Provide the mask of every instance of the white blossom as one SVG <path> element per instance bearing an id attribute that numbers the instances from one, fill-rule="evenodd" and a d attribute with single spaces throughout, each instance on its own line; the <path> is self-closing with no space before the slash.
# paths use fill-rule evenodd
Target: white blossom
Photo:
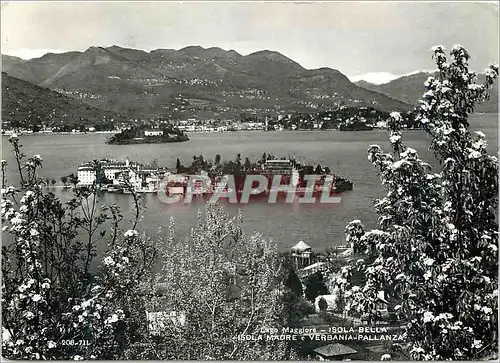
<path id="1" fill-rule="evenodd" d="M 112 257 L 108 256 L 103 259 L 103 263 L 107 266 L 113 266 L 115 263 Z"/>
<path id="2" fill-rule="evenodd" d="M 421 97 L 425 99 L 426 98 L 433 98 L 434 96 L 434 92 L 431 90 L 427 90 L 429 91 L 425 92 L 423 96 Z"/>
<path id="3" fill-rule="evenodd" d="M 486 77 L 492 78 L 496 77 L 496 75 L 495 71 L 489 68 L 488 68 L 484 70 L 484 73 Z"/>
<path id="4" fill-rule="evenodd" d="M 427 266 L 432 266 L 434 263 L 434 259 L 430 258 L 428 258 L 424 260 L 424 264 Z"/>
<path id="5" fill-rule="evenodd" d="M 432 276 L 432 272 L 431 271 L 427 271 L 424 275 L 425 276 L 423 276 L 425 280 L 429 280 Z"/>
<path id="6" fill-rule="evenodd" d="M 19 217 L 20 216 L 15 216 L 15 217 L 11 219 L 11 224 L 15 225 L 19 225 L 23 223 L 24 221 L 25 220 Z"/>
<path id="7" fill-rule="evenodd" d="M 2 341 L 5 342 L 10 341 L 11 337 L 11 335 L 8 330 L 3 327 L 2 328 Z"/>
<path id="8" fill-rule="evenodd" d="M 485 314 L 489 315 L 492 314 L 492 309 L 488 307 L 486 307 L 486 306 L 482 308 L 482 310 Z"/>
<path id="9" fill-rule="evenodd" d="M 135 230 L 130 229 L 124 233 L 124 236 L 127 237 L 134 237 L 138 235 L 138 232 Z"/>
<path id="10" fill-rule="evenodd" d="M 112 316 L 107 318 L 105 322 L 105 324 L 109 325 L 109 324 L 117 322 L 119 319 L 118 315 L 117 314 L 113 314 Z"/>
<path id="11" fill-rule="evenodd" d="M 28 283 L 26 284 L 30 287 L 35 284 L 36 284 L 36 280 L 32 278 L 28 279 L 26 283 Z"/>
<path id="12" fill-rule="evenodd" d="M 399 135 L 391 135 L 390 138 L 390 142 L 394 144 L 395 143 L 401 139 L 401 136 Z"/>
<path id="13" fill-rule="evenodd" d="M 98 285 L 96 285 L 92 287 L 91 290 L 92 293 L 97 293 L 100 289 L 101 291 L 102 287 Z"/>
<path id="14" fill-rule="evenodd" d="M 482 340 L 478 340 L 474 339 L 472 346 L 472 348 L 481 348 L 482 346 Z"/>
<path id="15" fill-rule="evenodd" d="M 475 150 L 469 148 L 468 151 L 469 151 L 468 158 L 471 159 L 477 159 L 481 157 L 481 153 L 479 151 Z"/>
<path id="16" fill-rule="evenodd" d="M 420 347 L 415 347 L 409 352 L 412 353 L 424 353 L 424 349 Z"/>
<path id="17" fill-rule="evenodd" d="M 406 151 L 402 152 L 401 154 L 401 158 L 414 157 L 418 156 L 417 155 L 417 151 L 415 149 L 411 148 L 407 148 Z"/>
<path id="18" fill-rule="evenodd" d="M 431 50 L 434 52 L 439 51 L 441 51 L 441 52 L 447 49 L 442 45 L 436 45 L 432 47 L 431 46 Z"/>
<path id="19" fill-rule="evenodd" d="M 400 113 L 398 112 L 391 112 L 390 115 L 390 117 L 396 120 L 397 121 L 403 120 L 402 119 L 402 117 Z"/>
<path id="20" fill-rule="evenodd" d="M 469 90 L 476 91 L 481 90 L 483 88 L 482 85 L 476 84 L 472 83 L 474 84 L 469 84 L 468 87 Z"/>
<path id="21" fill-rule="evenodd" d="M 426 323 L 433 321 L 434 317 L 433 313 L 431 312 L 425 312 L 423 316 L 423 320 L 425 324 Z"/>

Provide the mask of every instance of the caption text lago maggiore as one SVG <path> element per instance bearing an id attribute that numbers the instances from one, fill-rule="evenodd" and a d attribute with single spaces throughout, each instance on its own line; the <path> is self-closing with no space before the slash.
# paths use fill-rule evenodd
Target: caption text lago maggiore
<path id="1" fill-rule="evenodd" d="M 280 329 L 276 328 L 262 328 L 258 334 L 237 335 L 237 340 L 250 340 L 254 341 L 265 340 L 269 341 L 278 340 L 290 341 L 309 340 L 332 341 L 336 340 L 343 341 L 353 340 L 362 341 L 404 341 L 404 335 L 399 333 L 389 333 L 387 327 L 330 327 L 325 330 L 317 331 L 316 328 L 296 328 L 284 327 Z"/>

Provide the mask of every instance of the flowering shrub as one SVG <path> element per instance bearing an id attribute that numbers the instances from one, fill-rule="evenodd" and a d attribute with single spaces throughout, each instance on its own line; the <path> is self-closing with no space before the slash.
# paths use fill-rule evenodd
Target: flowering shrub
<path id="1" fill-rule="evenodd" d="M 131 307 L 140 311 L 142 306 L 136 295 L 141 279 L 146 280 L 157 251 L 146 239 L 139 237 L 137 231 L 129 230 L 121 237 L 118 226 L 120 215 L 116 206 L 104 207 L 100 213 L 97 207 L 99 185 L 89 188 L 75 189 L 73 198 L 64 205 L 51 193 L 44 193 L 41 182 L 37 176 L 37 169 L 42 166 L 42 159 L 38 154 L 26 160 L 17 137 L 13 136 L 9 140 L 13 147 L 20 175 L 21 189 L 6 185 L 5 171 L 6 163 L 2 160 L 2 196 L 1 207 L 3 242 L 2 249 L 2 343 L 3 356 L 10 359 L 114 359 L 122 357 L 125 350 L 137 337 L 130 332 L 145 324 L 143 314 L 133 314 Z M 107 221 L 113 226 L 108 250 L 101 264 L 94 261 L 96 244 L 107 233 L 103 228 Z"/>
<path id="2" fill-rule="evenodd" d="M 368 151 L 368 159 L 380 170 L 382 183 L 388 190 L 387 196 L 377 201 L 375 208 L 379 216 L 380 229 L 363 233 L 359 221 L 352 222 L 346 229 L 346 236 L 355 249 L 370 256 L 369 262 L 346 268 L 344 277 L 349 278 L 357 267 L 363 271 L 367 280 L 365 286 L 359 287 L 345 283 L 348 310 L 376 315 L 375 303 L 378 289 L 387 288 L 391 296 L 402 301 L 395 309 L 401 318 L 407 319 L 407 338 L 411 346 L 411 358 L 424 360 L 467 359 L 472 360 L 487 357 L 497 350 L 498 308 L 498 225 L 497 221 L 498 193 L 498 159 L 487 153 L 485 136 L 482 132 L 470 133 L 467 119 L 476 104 L 488 97 L 486 91 L 498 75 L 498 66 L 491 65 L 485 72 L 486 80 L 484 84 L 475 83 L 476 75 L 468 69 L 469 54 L 462 46 L 456 46 L 451 50 L 449 63 L 442 45 L 432 49 L 440 72 L 438 77 L 429 77 L 425 84 L 427 91 L 421 99 L 417 118 L 431 139 L 431 148 L 442 167 L 441 173 L 431 173 L 429 165 L 419 158 L 417 151 L 406 146 L 402 141 L 401 116 L 397 113 L 391 113 L 389 125 L 392 153 L 384 153 L 378 145 L 372 145 Z"/>

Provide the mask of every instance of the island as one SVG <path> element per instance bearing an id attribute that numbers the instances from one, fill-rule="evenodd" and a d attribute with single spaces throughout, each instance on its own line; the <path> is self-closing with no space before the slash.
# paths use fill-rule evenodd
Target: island
<path id="1" fill-rule="evenodd" d="M 112 136 L 107 142 L 107 144 L 119 145 L 138 144 L 147 144 L 168 143 L 190 141 L 189 137 L 182 131 L 175 127 L 169 125 L 161 128 L 148 128 L 144 126 L 140 127 L 133 127 L 123 130 L 119 133 Z"/>

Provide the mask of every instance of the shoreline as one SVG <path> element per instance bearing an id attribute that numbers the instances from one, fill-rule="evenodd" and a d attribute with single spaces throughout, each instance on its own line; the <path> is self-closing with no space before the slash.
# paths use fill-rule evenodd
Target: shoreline
<path id="1" fill-rule="evenodd" d="M 376 128 L 372 130 L 349 130 L 343 131 L 336 129 L 316 130 L 275 130 L 271 131 L 261 130 L 240 130 L 219 132 L 207 131 L 196 131 L 184 132 L 187 134 L 229 134 L 243 132 L 253 132 L 280 133 L 285 132 L 290 133 L 303 132 L 307 133 L 312 132 L 338 132 L 361 131 L 367 132 L 378 131 L 386 131 L 386 129 L 380 129 Z M 55 135 L 62 136 L 82 136 L 98 134 L 117 134 L 121 132 L 117 131 L 102 131 L 100 132 L 74 133 L 70 132 L 49 132 L 27 133 L 16 133 L 17 136 L 51 136 Z M 9 137 L 14 133 L 3 133 L 2 136 Z M 420 129 L 404 129 L 411 131 Z M 141 143 L 144 144 L 155 144 L 153 143 Z M 128 145 L 127 143 L 122 145 Z"/>

